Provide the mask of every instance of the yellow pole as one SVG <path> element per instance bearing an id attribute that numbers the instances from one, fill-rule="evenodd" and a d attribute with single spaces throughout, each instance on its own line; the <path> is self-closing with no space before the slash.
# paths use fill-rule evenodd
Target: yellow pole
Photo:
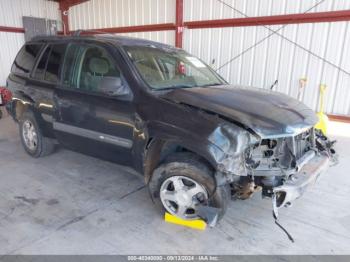
<path id="1" fill-rule="evenodd" d="M 329 122 L 328 117 L 325 113 L 324 115 L 324 97 L 327 87 L 325 84 L 321 84 L 320 87 L 320 109 L 317 115 L 319 117 L 319 121 L 315 126 L 315 128 L 321 130 L 324 136 L 327 132 L 328 120 Z"/>
<path id="2" fill-rule="evenodd" d="M 318 112 L 323 113 L 324 113 L 324 97 L 327 86 L 325 84 L 321 84 L 320 87 L 320 111 Z"/>

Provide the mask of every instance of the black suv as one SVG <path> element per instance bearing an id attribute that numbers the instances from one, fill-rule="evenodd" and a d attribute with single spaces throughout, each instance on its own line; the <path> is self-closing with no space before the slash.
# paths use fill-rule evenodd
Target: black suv
<path id="1" fill-rule="evenodd" d="M 182 50 L 167 45 L 145 40 L 115 36 L 97 35 L 96 36 L 38 37 L 25 44 L 19 52 L 13 64 L 6 86 L 13 92 L 13 100 L 6 106 L 13 118 L 18 121 L 21 140 L 25 150 L 33 157 L 40 157 L 51 153 L 57 143 L 67 148 L 134 168 L 143 174 L 153 199 L 170 213 L 184 219 L 194 219 L 200 217 L 211 221 L 222 217 L 231 198 L 245 199 L 260 190 L 264 197 L 272 197 L 275 214 L 279 207 L 286 206 L 301 195 L 328 166 L 334 152 L 331 142 L 313 127 L 318 120 L 313 111 L 300 102 L 283 94 L 266 90 L 228 85 L 226 81 L 199 59 Z"/>

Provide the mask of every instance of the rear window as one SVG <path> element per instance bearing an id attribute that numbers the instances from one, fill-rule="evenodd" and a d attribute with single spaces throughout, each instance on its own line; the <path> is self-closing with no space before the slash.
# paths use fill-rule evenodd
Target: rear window
<path id="1" fill-rule="evenodd" d="M 16 58 L 11 69 L 12 72 L 17 73 L 26 74 L 30 73 L 35 63 L 35 61 L 38 55 L 43 44 L 25 44 L 21 49 L 16 57 Z"/>

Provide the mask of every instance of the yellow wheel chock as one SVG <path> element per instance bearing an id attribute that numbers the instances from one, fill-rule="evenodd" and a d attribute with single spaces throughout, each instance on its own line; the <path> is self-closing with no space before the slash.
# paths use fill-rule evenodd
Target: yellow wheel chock
<path id="1" fill-rule="evenodd" d="M 164 220 L 169 223 L 180 225 L 192 228 L 199 230 L 205 230 L 207 226 L 206 222 L 200 219 L 192 220 L 184 220 L 182 219 L 165 212 Z"/>

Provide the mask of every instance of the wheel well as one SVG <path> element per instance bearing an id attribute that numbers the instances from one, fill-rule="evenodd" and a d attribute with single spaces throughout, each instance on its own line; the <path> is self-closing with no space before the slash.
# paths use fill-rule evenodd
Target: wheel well
<path id="1" fill-rule="evenodd" d="M 210 168 L 214 168 L 206 158 L 182 145 L 178 143 L 152 138 L 150 138 L 147 144 L 144 161 L 144 172 L 146 185 L 150 179 L 155 168 L 169 156 L 175 153 L 182 152 L 190 152 L 198 157 L 197 158 L 206 163 Z"/>
<path id="2" fill-rule="evenodd" d="M 16 120 L 18 121 L 20 119 L 24 112 L 28 110 L 26 105 L 18 101 L 16 101 L 14 105 L 14 115 Z"/>
<path id="3" fill-rule="evenodd" d="M 41 115 L 36 109 L 35 107 L 34 107 L 30 104 L 26 104 L 19 101 L 16 101 L 14 105 L 13 106 L 13 112 L 15 121 L 20 121 L 24 113 L 25 114 L 27 112 L 31 112 L 35 118 L 37 122 L 37 123 L 41 129 L 43 136 L 50 138 L 54 138 L 54 137 L 48 130 L 46 124 Z"/>

